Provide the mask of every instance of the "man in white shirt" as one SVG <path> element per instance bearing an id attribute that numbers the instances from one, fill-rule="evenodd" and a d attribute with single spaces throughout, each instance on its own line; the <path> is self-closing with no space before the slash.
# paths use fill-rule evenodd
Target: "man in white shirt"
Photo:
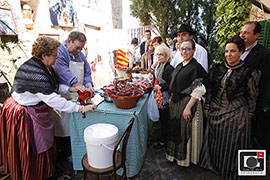
<path id="1" fill-rule="evenodd" d="M 181 28 L 173 35 L 177 37 L 177 42 L 181 44 L 184 40 L 190 39 L 194 40 L 193 34 L 194 35 L 197 33 L 188 25 L 183 24 L 179 27 Z M 195 52 L 194 57 L 202 66 L 205 70 L 207 73 L 208 71 L 208 58 L 207 51 L 200 45 L 196 43 L 195 44 L 195 48 L 196 48 Z M 180 51 L 177 51 L 173 59 L 170 64 L 175 68 L 178 64 L 180 64 L 183 60 L 180 54 Z"/>

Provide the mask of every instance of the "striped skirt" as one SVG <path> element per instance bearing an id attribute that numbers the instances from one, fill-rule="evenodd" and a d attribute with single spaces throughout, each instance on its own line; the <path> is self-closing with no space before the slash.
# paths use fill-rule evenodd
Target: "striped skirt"
<path id="1" fill-rule="evenodd" d="M 166 159 L 171 162 L 176 161 L 177 165 L 181 166 L 188 167 L 190 166 L 190 162 L 197 164 L 199 160 L 200 151 L 202 146 L 203 134 L 203 115 L 202 106 L 200 102 L 198 101 L 194 107 L 196 108 L 195 111 L 193 119 L 192 117 L 191 125 L 191 129 L 190 136 L 187 141 L 187 145 L 185 146 L 182 144 L 185 142 L 179 142 L 180 138 L 181 139 L 180 135 L 176 136 L 173 132 L 189 133 L 184 131 L 180 130 L 182 125 L 185 120 L 184 120 L 182 114 L 180 119 L 176 119 L 177 123 L 173 124 L 169 122 L 168 133 L 168 138 L 166 150 Z M 182 152 L 187 152 L 184 154 L 186 154 L 184 158 L 182 158 Z M 173 140 L 172 136 L 175 136 Z M 172 121 L 171 118 L 170 121 Z"/>
<path id="2" fill-rule="evenodd" d="M 204 141 L 199 164 L 203 167 L 211 170 L 215 172 L 220 175 L 223 179 L 232 180 L 241 179 L 238 175 L 238 150 L 248 149 L 250 145 L 250 121 L 247 104 L 243 98 L 234 101 L 230 103 L 226 100 L 226 93 L 221 99 L 221 103 L 212 102 L 210 103 L 209 118 L 207 124 Z"/>
<path id="3" fill-rule="evenodd" d="M 47 151 L 37 155 L 33 155 L 29 139 L 29 133 L 26 120 L 24 116 L 24 111 L 23 107 L 16 102 L 11 97 L 6 100 L 1 109 L 0 122 L 0 165 L 4 166 L 4 174 L 10 174 L 13 180 L 40 180 L 45 179 L 52 176 L 54 171 L 55 166 L 56 154 L 56 146 L 55 144 Z"/>

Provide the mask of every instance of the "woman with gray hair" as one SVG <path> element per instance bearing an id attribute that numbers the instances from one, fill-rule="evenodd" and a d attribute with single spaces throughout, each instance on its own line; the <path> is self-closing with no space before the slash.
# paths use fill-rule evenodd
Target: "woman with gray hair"
<path id="1" fill-rule="evenodd" d="M 168 111 L 168 105 L 169 101 L 168 90 L 170 80 L 173 69 L 174 68 L 170 65 L 171 57 L 171 53 L 170 49 L 166 46 L 159 46 L 155 49 L 155 53 L 156 61 L 157 65 L 155 66 L 154 73 L 155 80 L 154 84 L 154 88 L 153 88 L 157 95 L 158 106 L 159 110 L 160 118 L 159 118 L 161 130 L 161 134 L 159 138 L 159 141 L 153 146 L 157 149 L 164 147 L 166 143 L 167 137 L 167 124 L 169 112 Z"/>

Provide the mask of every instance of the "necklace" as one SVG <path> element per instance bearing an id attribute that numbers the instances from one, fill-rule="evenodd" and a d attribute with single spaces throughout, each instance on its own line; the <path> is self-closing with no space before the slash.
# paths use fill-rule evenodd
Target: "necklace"
<path id="1" fill-rule="evenodd" d="M 243 64 L 244 66 L 244 62 L 243 61 L 239 61 L 239 63 L 233 66 L 229 65 L 226 60 L 225 62 L 225 66 L 230 69 L 236 69 L 242 66 Z"/>

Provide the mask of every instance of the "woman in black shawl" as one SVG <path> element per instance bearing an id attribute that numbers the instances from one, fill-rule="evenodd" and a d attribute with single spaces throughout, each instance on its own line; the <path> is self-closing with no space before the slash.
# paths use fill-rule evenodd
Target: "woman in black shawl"
<path id="1" fill-rule="evenodd" d="M 205 137 L 201 153 L 200 162 L 201 166 L 212 170 L 218 174 L 224 179 L 228 179 L 232 180 L 239 179 L 237 166 L 238 162 L 238 150 L 245 150 L 250 148 L 250 136 L 251 124 L 250 120 L 254 113 L 256 106 L 256 102 L 258 94 L 258 86 L 260 78 L 260 72 L 251 67 L 247 67 L 240 59 L 240 57 L 245 50 L 245 42 L 237 35 L 227 40 L 225 46 L 225 55 L 226 61 L 221 64 L 217 64 L 210 69 L 209 74 L 209 79 L 210 83 L 207 92 L 205 107 L 205 113 L 208 118 L 207 123 Z"/>
<path id="2" fill-rule="evenodd" d="M 53 123 L 51 115 L 53 108 L 67 112 L 84 112 L 96 109 L 96 105 L 81 106 L 69 101 L 57 94 L 58 84 L 56 75 L 52 67 L 58 56 L 58 52 L 59 42 L 50 37 L 40 36 L 34 43 L 32 47 L 32 53 L 33 57 L 20 66 L 15 76 L 14 83 L 11 92 L 11 96 L 4 103 L 1 109 L 0 120 L 0 163 L 4 168 L 4 173 L 10 173 L 12 180 L 39 180 L 48 178 L 53 175 L 56 159 L 56 147 L 54 139 Z M 85 90 L 72 87 L 68 90 L 74 92 L 78 90 Z"/>
<path id="3" fill-rule="evenodd" d="M 172 162 L 176 160 L 177 164 L 181 166 L 189 166 L 191 160 L 194 164 L 197 164 L 201 145 L 202 131 L 202 109 L 200 101 L 202 100 L 202 96 L 205 94 L 206 90 L 203 84 L 204 78 L 208 75 L 203 68 L 193 57 L 195 50 L 195 44 L 193 40 L 185 40 L 181 45 L 180 50 L 183 62 L 178 65 L 175 69 L 172 74 L 171 80 L 169 88 L 170 97 L 170 101 L 169 108 L 170 116 L 168 124 L 168 138 L 166 152 L 166 159 Z"/>

